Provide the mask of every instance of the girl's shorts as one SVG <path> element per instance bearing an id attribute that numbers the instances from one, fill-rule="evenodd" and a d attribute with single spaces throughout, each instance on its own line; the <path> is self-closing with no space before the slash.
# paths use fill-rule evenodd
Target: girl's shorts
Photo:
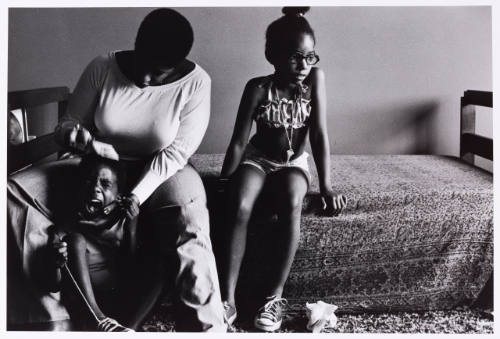
<path id="1" fill-rule="evenodd" d="M 250 165 L 256 167 L 267 175 L 268 174 L 287 168 L 295 168 L 301 171 L 304 175 L 307 181 L 308 187 L 310 186 L 311 178 L 308 161 L 309 154 L 307 152 L 303 152 L 300 156 L 294 159 L 289 162 L 277 162 L 268 158 L 264 153 L 250 143 L 248 143 L 246 147 L 245 151 L 243 155 L 243 159 L 240 164 Z"/>

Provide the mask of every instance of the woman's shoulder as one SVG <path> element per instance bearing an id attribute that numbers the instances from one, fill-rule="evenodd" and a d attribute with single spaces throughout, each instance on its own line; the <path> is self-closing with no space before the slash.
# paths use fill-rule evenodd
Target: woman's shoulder
<path id="1" fill-rule="evenodd" d="M 189 77 L 190 74 L 193 79 L 196 79 L 203 82 L 207 82 L 209 83 L 211 82 L 211 78 L 207 71 L 200 65 L 197 63 L 190 61 L 189 61 L 193 66 L 191 72 L 190 72 L 184 77 Z"/>
<path id="2" fill-rule="evenodd" d="M 190 70 L 184 75 L 179 79 L 171 83 L 166 85 L 166 88 L 177 85 L 184 88 L 189 88 L 194 91 L 209 91 L 211 87 L 211 78 L 207 71 L 201 66 L 195 62 L 189 61 L 192 65 Z"/>
<path id="3" fill-rule="evenodd" d="M 90 65 L 92 65 L 96 67 L 108 67 L 111 62 L 115 59 L 115 54 L 116 54 L 115 50 L 104 54 L 100 54 L 96 56 L 90 61 Z"/>
<path id="4" fill-rule="evenodd" d="M 89 62 L 87 66 L 87 70 L 92 72 L 92 74 L 101 74 L 105 73 L 110 69 L 112 68 L 112 63 L 114 59 L 114 52 L 109 52 L 109 53 L 97 55 Z"/>

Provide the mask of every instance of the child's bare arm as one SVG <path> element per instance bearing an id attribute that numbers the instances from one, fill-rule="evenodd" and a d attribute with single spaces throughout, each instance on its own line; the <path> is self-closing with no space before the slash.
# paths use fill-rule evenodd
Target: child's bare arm
<path id="1" fill-rule="evenodd" d="M 326 97 L 325 76 L 323 71 L 318 68 L 313 68 L 311 72 L 312 90 L 311 96 L 312 102 L 312 106 L 310 130 L 310 142 L 313 155 L 317 168 L 321 194 L 323 203 L 323 209 L 329 211 L 334 215 L 338 215 L 346 205 L 346 198 L 340 194 L 335 193 L 332 189 L 330 174 L 330 152 L 327 128 L 327 110 Z"/>
<path id="2" fill-rule="evenodd" d="M 124 254 L 128 259 L 135 260 L 136 253 L 137 247 L 137 231 L 138 217 L 134 217 L 133 219 L 126 219 L 124 228 L 123 251 Z"/>
<path id="3" fill-rule="evenodd" d="M 123 197 L 120 200 L 121 209 L 124 214 L 126 219 L 124 222 L 124 236 L 122 248 L 122 252 L 126 258 L 125 257 L 125 261 L 135 261 L 135 258 L 137 246 L 136 231 L 137 231 L 138 217 L 140 210 L 139 201 L 135 194 L 131 194 Z"/>
<path id="4" fill-rule="evenodd" d="M 227 178 L 235 171 L 239 164 L 247 143 L 252 126 L 252 116 L 257 106 L 263 90 L 258 86 L 259 82 L 258 78 L 249 81 L 244 90 L 240 103 L 231 141 L 226 153 L 220 176 L 223 178 Z"/>

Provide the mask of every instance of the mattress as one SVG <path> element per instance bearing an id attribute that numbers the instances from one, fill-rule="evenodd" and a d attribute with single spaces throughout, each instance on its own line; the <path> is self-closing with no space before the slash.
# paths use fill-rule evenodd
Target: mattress
<path id="1" fill-rule="evenodd" d="M 299 247 L 283 293 L 293 309 L 318 300 L 336 304 L 341 312 L 382 311 L 413 311 L 451 308 L 460 305 L 467 305 L 474 302 L 492 274 L 493 266 L 493 181 L 492 174 L 451 157 L 430 155 L 331 155 L 331 173 L 333 189 L 348 196 L 348 208 L 338 217 L 321 216 L 318 212 L 319 201 L 317 173 L 311 160 L 313 181 L 303 206 Z M 266 262 L 273 257 L 274 242 L 280 241 L 271 205 L 262 196 L 255 213 L 265 217 L 254 216 L 250 231 L 247 251 L 238 289 L 254 292 L 265 286 L 266 280 L 272 272 L 268 272 Z M 212 228 L 215 234 L 221 229 L 220 216 L 224 209 L 224 196 L 216 192 L 214 182 L 222 166 L 223 155 L 196 155 L 190 160 L 205 180 L 212 216 Z M 214 247 L 218 247 L 222 237 L 216 237 Z"/>

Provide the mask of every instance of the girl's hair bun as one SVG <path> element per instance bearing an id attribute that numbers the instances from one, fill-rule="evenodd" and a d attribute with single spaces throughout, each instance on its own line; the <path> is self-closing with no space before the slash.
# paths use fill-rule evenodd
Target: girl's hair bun
<path id="1" fill-rule="evenodd" d="M 282 12 L 285 16 L 301 16 L 308 12 L 310 9 L 310 7 L 283 7 Z"/>

